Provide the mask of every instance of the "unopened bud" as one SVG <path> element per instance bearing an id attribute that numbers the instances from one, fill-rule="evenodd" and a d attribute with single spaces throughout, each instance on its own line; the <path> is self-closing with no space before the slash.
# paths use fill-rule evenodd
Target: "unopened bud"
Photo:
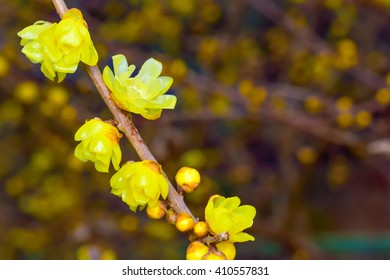
<path id="1" fill-rule="evenodd" d="M 200 175 L 199 173 L 196 169 L 188 167 L 182 167 L 177 173 L 175 178 L 178 185 L 180 187 L 187 193 L 193 192 L 198 186 L 200 182 Z"/>
<path id="2" fill-rule="evenodd" d="M 167 212 L 165 217 L 168 222 L 173 225 L 175 225 L 176 224 L 177 214 L 171 207 Z"/>
<path id="3" fill-rule="evenodd" d="M 182 212 L 178 214 L 177 213 L 176 223 L 176 227 L 179 231 L 184 232 L 186 232 L 192 230 L 194 226 L 194 221 L 191 216 L 188 213 Z"/>
<path id="4" fill-rule="evenodd" d="M 154 207 L 150 207 L 149 204 L 146 209 L 147 215 L 149 218 L 154 219 L 159 219 L 163 218 L 166 213 L 166 209 L 164 205 L 160 200 L 158 204 L 158 205 Z"/>
<path id="5" fill-rule="evenodd" d="M 202 221 L 195 223 L 193 231 L 195 235 L 197 238 L 201 238 L 205 237 L 208 233 L 208 226 L 206 222 Z"/>
<path id="6" fill-rule="evenodd" d="M 226 258 L 224 254 L 216 250 L 212 251 L 210 251 L 205 255 L 203 256 L 202 260 L 226 260 Z"/>
<path id="7" fill-rule="evenodd" d="M 231 242 L 227 241 L 223 241 L 218 243 L 217 242 L 216 247 L 217 249 L 224 254 L 227 260 L 234 260 L 234 259 L 236 255 L 236 250 L 235 245 Z"/>
<path id="8" fill-rule="evenodd" d="M 198 241 L 193 241 L 188 247 L 186 253 L 186 259 L 189 260 L 202 260 L 203 257 L 208 253 L 209 249 L 206 245 Z"/>

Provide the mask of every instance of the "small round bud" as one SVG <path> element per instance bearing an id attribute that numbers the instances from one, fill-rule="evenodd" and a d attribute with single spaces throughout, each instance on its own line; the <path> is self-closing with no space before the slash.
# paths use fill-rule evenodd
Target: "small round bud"
<path id="1" fill-rule="evenodd" d="M 223 241 L 218 243 L 217 242 L 216 247 L 217 249 L 224 254 L 227 260 L 234 260 L 234 259 L 236 255 L 236 250 L 235 245 L 231 242 L 227 241 Z"/>
<path id="2" fill-rule="evenodd" d="M 184 232 L 186 232 L 192 230 L 194 226 L 194 221 L 191 216 L 188 213 L 182 212 L 178 214 L 177 213 L 176 223 L 176 227 L 179 231 Z"/>
<path id="3" fill-rule="evenodd" d="M 165 217 L 168 222 L 173 225 L 175 225 L 176 224 L 177 214 L 171 207 L 167 212 Z"/>
<path id="4" fill-rule="evenodd" d="M 154 219 L 159 219 L 163 218 L 166 213 L 166 209 L 164 205 L 160 200 L 158 204 L 158 205 L 154 207 L 150 207 L 149 204 L 146 209 L 147 215 L 149 218 Z"/>
<path id="5" fill-rule="evenodd" d="M 209 251 L 209 253 L 207 253 L 207 254 L 203 256 L 202 260 L 226 260 L 226 258 L 223 253 L 222 253 L 218 251 L 214 250 L 215 251 Z"/>
<path id="6" fill-rule="evenodd" d="M 200 260 L 208 253 L 209 249 L 206 245 L 198 241 L 193 241 L 195 242 L 190 243 L 187 249 L 186 254 L 186 259 L 189 260 Z"/>
<path id="7" fill-rule="evenodd" d="M 187 193 L 193 192 L 198 186 L 200 182 L 200 176 L 199 172 L 195 169 L 187 167 L 182 167 L 177 173 L 175 178 L 178 185 L 180 187 Z"/>
<path id="8" fill-rule="evenodd" d="M 206 236 L 208 232 L 208 227 L 206 222 L 202 221 L 195 223 L 193 231 L 196 237 L 198 238 L 202 238 Z"/>

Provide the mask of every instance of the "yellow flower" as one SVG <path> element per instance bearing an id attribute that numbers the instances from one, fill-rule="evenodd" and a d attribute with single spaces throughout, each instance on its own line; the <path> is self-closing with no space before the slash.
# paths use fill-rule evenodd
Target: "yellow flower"
<path id="1" fill-rule="evenodd" d="M 23 47 L 22 51 L 31 62 L 41 64 L 41 70 L 46 77 L 53 81 L 58 74 L 58 82 L 61 82 L 65 77 L 67 73 L 74 73 L 76 70 L 80 61 L 91 66 L 97 64 L 98 59 L 98 55 L 91 39 L 86 22 L 84 20 L 81 11 L 74 8 L 67 11 L 64 15 L 63 19 L 58 23 L 52 23 L 44 21 L 38 21 L 18 32 L 18 36 L 22 38 L 21 43 Z"/>
<path id="2" fill-rule="evenodd" d="M 110 183 L 112 189 L 112 193 L 121 197 L 124 202 L 128 204 L 131 210 L 135 212 L 139 205 L 141 210 L 146 206 L 155 207 L 159 205 L 159 200 L 160 194 L 164 200 L 168 194 L 168 184 L 162 173 L 161 166 L 156 162 L 148 160 L 137 162 L 129 162 L 122 166 L 120 170 L 111 178 Z"/>
<path id="3" fill-rule="evenodd" d="M 214 234 L 220 234 L 225 232 L 229 232 L 229 242 L 240 242 L 253 241 L 254 237 L 242 231 L 252 226 L 254 218 L 256 214 L 256 210 L 253 206 L 247 205 L 239 206 L 241 202 L 238 197 L 234 197 L 226 198 L 219 195 L 213 195 L 209 200 L 205 210 L 205 219 L 209 226 L 210 232 Z"/>
<path id="4" fill-rule="evenodd" d="M 152 58 L 148 59 L 141 68 L 137 76 L 130 78 L 135 69 L 134 65 L 129 66 L 126 59 L 123 55 L 119 54 L 112 57 L 114 73 L 107 65 L 104 69 L 103 74 L 104 81 L 112 93 L 112 96 L 117 106 L 126 111 L 142 115 L 145 119 L 154 120 L 159 118 L 163 109 L 173 109 L 176 104 L 176 97 L 172 95 L 164 95 L 168 90 L 172 84 L 173 80 L 171 77 L 160 76 L 162 69 L 162 64 L 158 61 Z"/>
<path id="5" fill-rule="evenodd" d="M 122 136 L 114 126 L 99 119 L 95 118 L 86 122 L 75 134 L 75 141 L 82 141 L 76 148 L 74 152 L 75 157 L 85 162 L 89 160 L 95 163 L 96 170 L 100 172 L 108 172 L 110 163 L 111 160 L 115 169 L 118 170 L 122 155 L 119 144 L 119 140 Z"/>

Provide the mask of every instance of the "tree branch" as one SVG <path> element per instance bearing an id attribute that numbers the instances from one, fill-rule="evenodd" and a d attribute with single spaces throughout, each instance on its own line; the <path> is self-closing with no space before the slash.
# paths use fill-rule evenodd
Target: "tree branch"
<path id="1" fill-rule="evenodd" d="M 151 160 L 157 162 L 155 158 L 146 145 L 141 136 L 128 115 L 117 107 L 111 97 L 111 92 L 104 83 L 101 72 L 97 66 L 85 66 L 89 75 L 102 98 L 118 123 L 118 127 L 125 135 L 128 139 L 138 155 L 143 160 Z M 169 186 L 168 198 L 170 205 L 177 213 L 186 212 L 195 220 L 195 218 L 185 203 L 182 196 L 179 195 L 165 173 L 163 171 L 163 174 L 167 181 Z M 64 1 L 60 0 L 52 0 L 57 12 L 61 18 L 68 9 Z"/>

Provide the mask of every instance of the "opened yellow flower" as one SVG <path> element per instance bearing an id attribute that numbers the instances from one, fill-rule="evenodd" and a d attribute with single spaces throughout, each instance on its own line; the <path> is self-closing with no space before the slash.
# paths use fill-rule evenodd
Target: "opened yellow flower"
<path id="1" fill-rule="evenodd" d="M 103 75 L 104 82 L 112 92 L 112 96 L 117 106 L 126 111 L 142 115 L 145 119 L 154 120 L 159 118 L 163 109 L 173 109 L 176 104 L 176 97 L 172 95 L 164 95 L 168 90 L 172 84 L 173 80 L 171 77 L 160 76 L 162 69 L 162 64 L 158 61 L 152 58 L 148 59 L 141 68 L 137 76 L 130 78 L 135 69 L 134 65 L 129 66 L 125 56 L 120 54 L 112 57 L 114 72 L 107 66 L 104 68 Z"/>
<path id="2" fill-rule="evenodd" d="M 22 38 L 21 43 L 23 47 L 22 51 L 31 62 L 36 63 L 41 63 L 41 70 L 46 77 L 53 81 L 57 74 L 59 83 L 65 78 L 67 73 L 74 73 L 76 70 L 80 61 L 91 66 L 97 64 L 98 59 L 98 55 L 91 39 L 86 22 L 84 20 L 80 10 L 74 8 L 67 11 L 64 15 L 62 20 L 58 23 L 52 23 L 44 21 L 38 21 L 18 32 L 18 36 Z"/>
<path id="3" fill-rule="evenodd" d="M 121 197 L 124 202 L 128 204 L 131 210 L 135 212 L 139 205 L 141 210 L 146 206 L 155 207 L 159 205 L 159 200 L 160 194 L 163 199 L 166 199 L 168 192 L 168 184 L 162 173 L 161 167 L 158 163 L 148 160 L 137 162 L 129 162 L 122 166 L 120 170 L 111 178 L 110 183 L 112 189 L 112 193 Z"/>
<path id="4" fill-rule="evenodd" d="M 118 170 L 122 155 L 119 144 L 119 140 L 122 136 L 119 132 L 116 127 L 97 118 L 95 118 L 86 122 L 75 134 L 75 141 L 82 141 L 76 148 L 74 152 L 75 157 L 85 162 L 89 160 L 95 163 L 96 170 L 100 172 L 108 172 L 111 160 L 115 170 Z"/>
<path id="5" fill-rule="evenodd" d="M 210 232 L 214 234 L 220 234 L 225 232 L 229 232 L 229 242 L 240 242 L 253 241 L 254 237 L 242 231 L 252 226 L 254 218 L 256 214 L 256 210 L 253 206 L 247 205 L 239 206 L 241 202 L 238 197 L 232 197 L 228 198 L 218 195 L 213 195 L 209 200 L 205 210 L 205 219 L 209 226 Z"/>

